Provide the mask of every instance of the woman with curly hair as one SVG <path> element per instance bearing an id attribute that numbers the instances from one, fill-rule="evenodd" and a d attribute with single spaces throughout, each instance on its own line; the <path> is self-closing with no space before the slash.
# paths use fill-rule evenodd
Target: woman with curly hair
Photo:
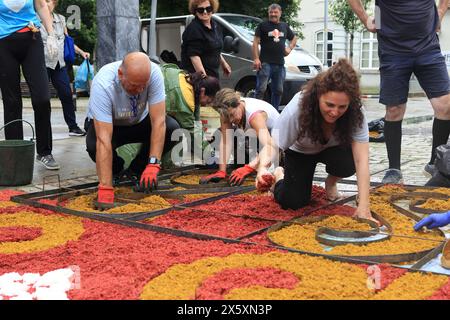
<path id="1" fill-rule="evenodd" d="M 360 91 L 358 75 L 347 60 L 342 59 L 332 67 L 307 83 L 303 91 L 297 94 L 283 110 L 273 129 L 272 134 L 279 147 L 285 151 L 284 168 L 279 167 L 274 171 L 274 175 L 270 174 L 267 169 L 271 163 L 271 154 L 277 154 L 273 151 L 261 153 L 261 158 L 256 182 L 259 190 L 267 190 L 275 183 L 273 190 L 275 199 L 283 209 L 297 209 L 305 206 L 311 201 L 312 184 L 316 165 L 320 162 L 325 164 L 328 175 L 325 182 L 326 195 L 331 202 L 338 199 L 337 183 L 340 179 L 353 175 L 356 170 L 359 200 L 355 215 L 361 218 L 372 219 L 369 207 L 369 189 L 370 185 L 369 168 L 369 145 L 368 126 L 361 108 Z"/>

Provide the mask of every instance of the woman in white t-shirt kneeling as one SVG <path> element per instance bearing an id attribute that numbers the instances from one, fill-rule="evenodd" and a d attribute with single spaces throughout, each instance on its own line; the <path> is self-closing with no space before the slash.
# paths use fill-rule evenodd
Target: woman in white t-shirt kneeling
<path id="1" fill-rule="evenodd" d="M 247 176 L 256 173 L 259 165 L 258 143 L 266 148 L 267 152 L 272 152 L 274 145 L 270 132 L 279 116 L 278 112 L 273 106 L 266 102 L 258 99 L 241 97 L 239 93 L 231 89 L 221 89 L 216 95 L 213 103 L 213 107 L 220 115 L 221 122 L 220 153 L 219 170 L 216 172 L 201 179 L 200 183 L 217 182 L 227 178 L 226 168 L 233 149 L 234 149 L 234 163 L 238 165 L 242 164 L 245 165 L 233 171 L 229 178 L 230 185 L 241 185 Z M 249 149 L 254 149 L 253 160 L 252 155 L 248 156 Z M 246 143 L 253 144 L 253 148 Z"/>
<path id="2" fill-rule="evenodd" d="M 349 62 L 342 59 L 332 67 L 308 82 L 303 91 L 298 93 L 284 109 L 273 128 L 272 135 L 277 145 L 285 151 L 284 170 L 280 167 L 276 169 L 273 175 L 268 172 L 267 164 L 271 164 L 271 159 L 266 157 L 268 153 L 261 151 L 261 165 L 258 170 L 257 181 L 258 190 L 265 191 L 272 187 L 275 199 L 284 209 L 297 209 L 308 205 L 311 199 L 312 186 L 314 173 L 318 162 L 324 163 L 328 174 L 325 183 L 327 198 L 332 201 L 338 199 L 337 182 L 342 178 L 352 176 L 356 171 L 359 201 L 354 215 L 362 218 L 373 219 L 370 212 L 369 195 L 370 180 L 369 171 L 369 145 L 368 126 L 362 110 L 358 75 Z"/>

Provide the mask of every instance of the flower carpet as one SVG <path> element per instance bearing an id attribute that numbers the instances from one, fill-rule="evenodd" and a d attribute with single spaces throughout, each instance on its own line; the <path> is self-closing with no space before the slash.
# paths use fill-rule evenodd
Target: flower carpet
<path id="1" fill-rule="evenodd" d="M 346 204 L 320 209 L 327 203 L 323 188 L 314 187 L 311 205 L 299 210 L 282 210 L 268 195 L 242 194 L 181 210 L 173 210 L 142 223 L 233 239 L 243 238 L 244 242 L 233 243 L 216 240 L 199 240 L 93 220 L 17 204 L 10 201 L 10 197 L 16 195 L 16 191 L 0 190 L 0 300 L 16 299 L 63 298 L 79 300 L 92 299 L 163 299 L 196 299 L 200 300 L 227 299 L 450 299 L 450 282 L 448 276 L 412 272 L 385 264 L 372 266 L 332 261 L 323 257 L 315 257 L 281 250 L 269 245 L 266 229 L 278 222 L 301 217 L 313 211 L 312 215 L 333 215 L 352 216 L 354 209 Z M 52 277 L 68 276 L 75 285 L 61 287 Z M 407 227 L 414 225 L 412 219 Z"/>

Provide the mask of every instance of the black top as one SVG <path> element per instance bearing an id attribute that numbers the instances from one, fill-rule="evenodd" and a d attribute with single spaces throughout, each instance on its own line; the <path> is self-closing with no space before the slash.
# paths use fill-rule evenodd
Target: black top
<path id="1" fill-rule="evenodd" d="M 220 55 L 223 45 L 223 39 L 222 32 L 218 24 L 211 20 L 211 30 L 207 27 L 196 17 L 186 28 L 182 35 L 181 58 L 181 67 L 191 73 L 195 72 L 195 70 L 190 59 L 191 56 L 199 56 L 201 60 L 207 75 L 219 78 Z"/>
<path id="2" fill-rule="evenodd" d="M 287 38 L 290 42 L 294 37 L 295 35 L 288 25 L 284 22 L 274 23 L 270 21 L 264 21 L 258 25 L 255 31 L 255 36 L 260 37 L 260 43 L 261 47 L 260 58 L 261 62 L 284 65 L 285 47 L 285 42 Z"/>
<path id="3" fill-rule="evenodd" d="M 439 20 L 437 9 L 434 0 L 376 0 L 377 11 L 376 16 L 380 23 L 380 28 L 377 32 L 380 56 L 384 54 L 416 54 L 434 50 L 440 50 L 439 41 L 436 30 Z"/>

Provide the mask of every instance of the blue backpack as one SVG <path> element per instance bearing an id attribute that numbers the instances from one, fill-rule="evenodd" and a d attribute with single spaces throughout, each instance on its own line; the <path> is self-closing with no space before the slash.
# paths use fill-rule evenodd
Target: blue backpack
<path id="1" fill-rule="evenodd" d="M 64 45 L 64 59 L 67 64 L 69 64 L 73 65 L 75 61 L 75 51 L 74 42 L 73 38 L 68 35 L 65 36 Z"/>

